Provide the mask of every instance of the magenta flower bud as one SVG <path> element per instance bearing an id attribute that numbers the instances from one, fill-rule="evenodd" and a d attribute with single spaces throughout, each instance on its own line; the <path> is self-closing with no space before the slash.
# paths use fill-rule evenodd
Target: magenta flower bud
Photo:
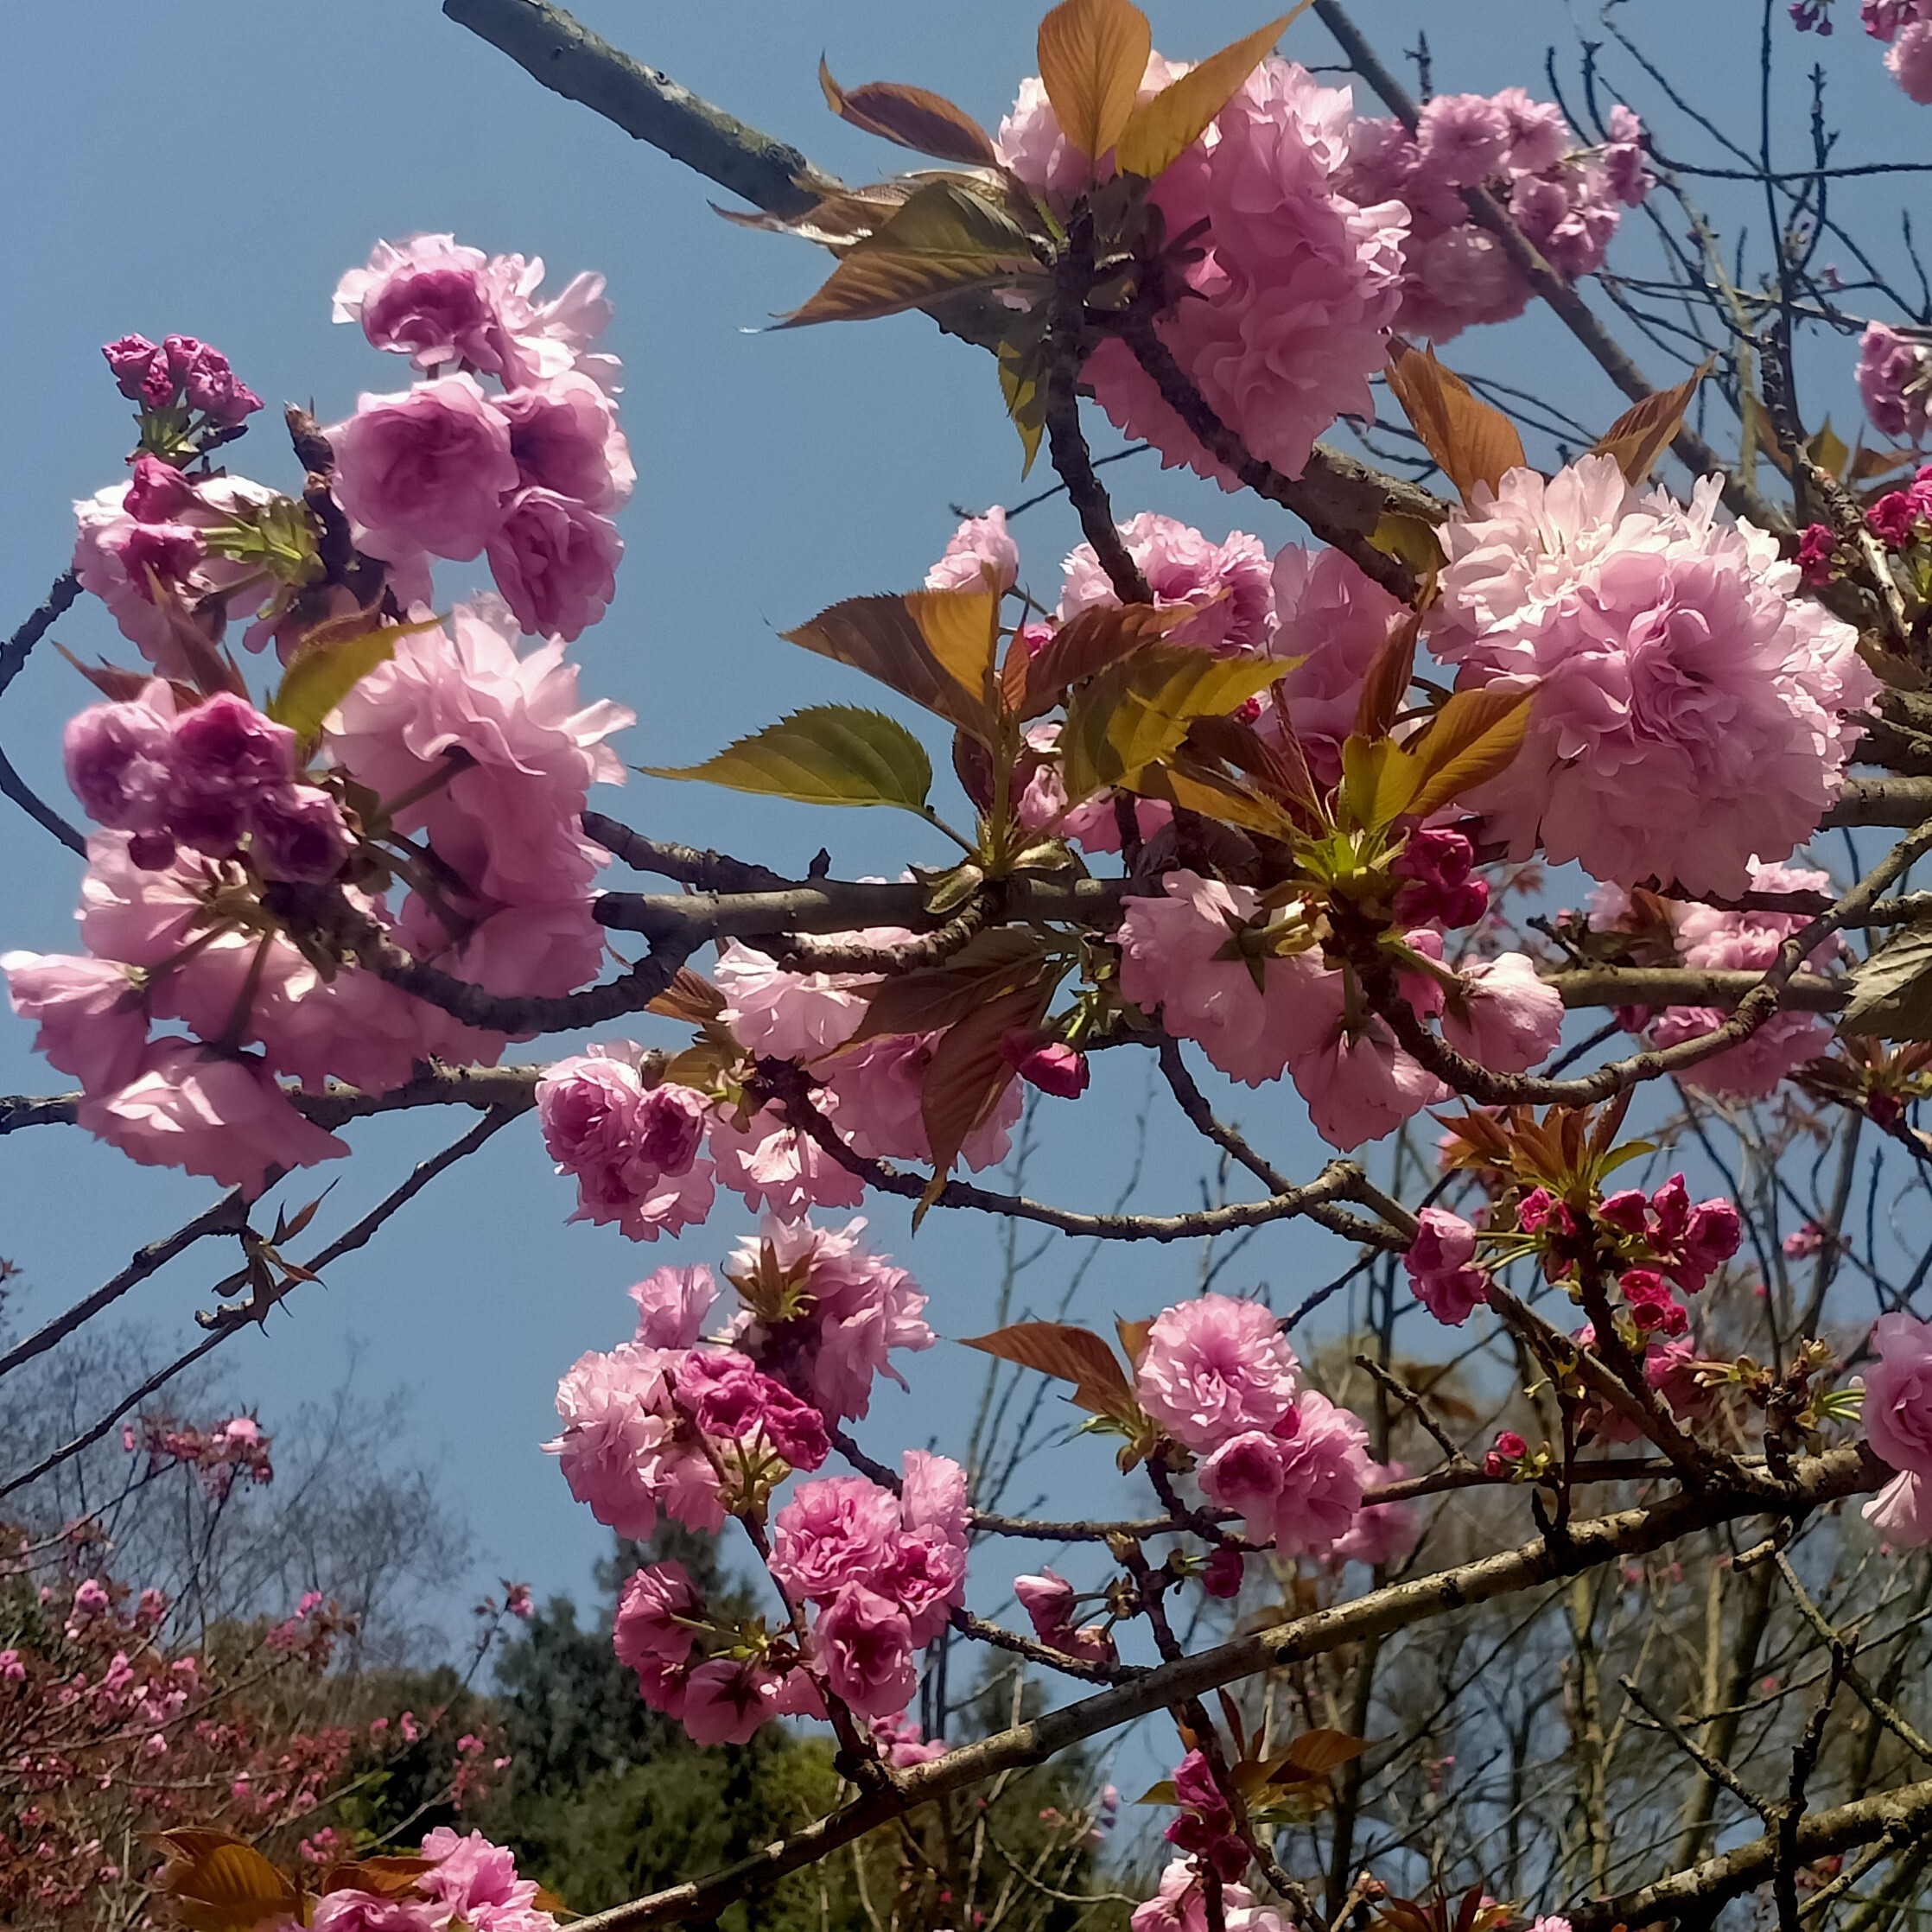
<path id="1" fill-rule="evenodd" d="M 145 452 L 135 461 L 133 477 L 124 498 L 124 509 L 138 524 L 163 524 L 174 520 L 196 502 L 194 487 L 177 468 Z"/>
<path id="2" fill-rule="evenodd" d="M 1691 1211 L 1684 1175 L 1681 1173 L 1672 1175 L 1651 1197 L 1651 1210 L 1655 1217 L 1654 1239 L 1659 1247 L 1673 1248 L 1681 1241 L 1688 1226 Z"/>
<path id="3" fill-rule="evenodd" d="M 1648 1198 L 1640 1189 L 1624 1189 L 1603 1198 L 1598 1211 L 1600 1218 L 1632 1234 L 1643 1235 L 1647 1229 Z"/>
<path id="4" fill-rule="evenodd" d="M 144 599 L 157 602 L 156 585 L 179 585 L 191 575 L 207 554 L 200 534 L 183 524 L 140 523 L 128 535 L 120 553 L 130 580 Z"/>
<path id="5" fill-rule="evenodd" d="M 158 353 L 156 344 L 136 333 L 104 345 L 101 351 L 113 374 L 122 394 L 131 400 L 142 399 L 143 384 Z"/>
<path id="6" fill-rule="evenodd" d="M 1201 1576 L 1202 1587 L 1209 1596 L 1219 1599 L 1230 1599 L 1238 1594 L 1242 1580 L 1244 1566 L 1242 1553 L 1223 1545 L 1216 1548 L 1204 1567 Z"/>
<path id="7" fill-rule="evenodd" d="M 1047 1094 L 1064 1098 L 1074 1099 L 1085 1090 L 1090 1077 L 1086 1056 L 1063 1042 L 1040 1040 L 1039 1034 L 1026 1029 L 1012 1029 L 1002 1040 L 1002 1054 L 1022 1078 Z"/>
<path id="8" fill-rule="evenodd" d="M 1049 1568 L 1036 1575 L 1024 1575 L 1016 1579 L 1014 1585 L 1014 1596 L 1042 1639 L 1050 1643 L 1070 1625 L 1075 1603 L 1073 1586 Z"/>
<path id="9" fill-rule="evenodd" d="M 638 1158 L 661 1173 L 676 1177 L 690 1171 L 702 1142 L 706 1117 L 705 1099 L 692 1089 L 673 1084 L 658 1086 L 645 1094 L 639 1108 L 635 1128 Z"/>
<path id="10" fill-rule="evenodd" d="M 232 857 L 238 848 L 245 825 L 241 798 L 236 795 L 206 792 L 183 794 L 178 786 L 171 796 L 170 828 L 174 840 L 212 858 Z"/>
<path id="11" fill-rule="evenodd" d="M 185 377 L 197 359 L 205 353 L 205 346 L 195 337 L 180 334 L 169 334 L 163 338 L 162 348 L 170 369 L 177 377 Z"/>
<path id="12" fill-rule="evenodd" d="M 1727 1198 L 1717 1198 L 1700 1203 L 1691 1211 L 1682 1243 L 1685 1262 L 1692 1267 L 1707 1273 L 1736 1254 L 1741 1240 L 1741 1222 L 1736 1205 Z"/>
<path id="13" fill-rule="evenodd" d="M 287 786 L 295 779 L 295 733 L 270 719 L 238 695 L 224 691 L 185 714 L 175 727 L 175 768 L 183 791 L 200 792 L 245 792 Z"/>
<path id="14" fill-rule="evenodd" d="M 1439 1321 L 1459 1327 L 1477 1305 L 1486 1302 L 1490 1278 L 1474 1263 L 1478 1232 L 1471 1223 L 1445 1209 L 1428 1207 L 1420 1211 L 1417 1234 L 1402 1260 L 1416 1297 Z"/>
<path id="15" fill-rule="evenodd" d="M 70 786 L 88 815 L 103 826 L 137 832 L 158 832 L 165 830 L 173 751 L 170 720 L 143 702 L 90 706 L 69 721 L 64 735 L 65 764 Z"/>
<path id="16" fill-rule="evenodd" d="M 251 835 L 251 855 L 257 869 L 264 877 L 294 882 L 318 883 L 335 877 L 353 848 L 353 842 L 338 804 L 327 794 L 314 787 L 296 785 L 258 792 L 251 804 L 247 817 Z"/>
<path id="17" fill-rule="evenodd" d="M 218 423 L 233 425 L 263 406 L 261 398 L 235 377 L 226 356 L 208 345 L 194 344 L 194 352 L 181 372 L 187 400 L 193 408 L 205 412 Z M 170 353 L 176 339 L 169 338 Z"/>

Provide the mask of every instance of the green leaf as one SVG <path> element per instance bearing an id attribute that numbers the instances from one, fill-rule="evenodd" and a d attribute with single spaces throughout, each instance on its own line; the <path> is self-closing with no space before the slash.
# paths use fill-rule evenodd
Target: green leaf
<path id="1" fill-rule="evenodd" d="M 1164 645 L 1150 645 L 1103 667 L 1072 696 L 1060 739 L 1063 778 L 1069 803 L 1075 804 L 1104 785 L 1128 785 L 1145 767 L 1171 753 L 1183 740 L 1194 717 L 1226 715 L 1268 687 L 1286 669 L 1281 660 L 1265 658 L 1216 658 L 1205 652 Z"/>
<path id="2" fill-rule="evenodd" d="M 962 177 L 945 177 L 922 187 L 878 228 L 850 248 L 830 276 L 801 308 L 783 318 L 779 326 L 788 327 L 829 321 L 872 319 L 919 307 L 940 296 L 1012 284 L 1040 273 L 1040 263 L 1026 231 Z"/>
<path id="3" fill-rule="evenodd" d="M 440 626 L 440 618 L 378 628 L 344 637 L 324 637 L 308 644 L 288 667 L 267 708 L 268 716 L 294 730 L 303 746 L 314 742 L 326 718 L 369 672 L 391 658 L 398 640 Z"/>
<path id="4" fill-rule="evenodd" d="M 1151 30 L 1146 16 L 1128 0 L 1063 0 L 1041 21 L 1037 45 L 1040 79 L 1063 131 L 1075 149 L 1096 161 L 1114 147 L 1129 122 L 1151 51 Z"/>
<path id="5" fill-rule="evenodd" d="M 905 727 L 880 713 L 855 707 L 824 706 L 805 709 L 734 743 L 700 766 L 680 768 L 642 767 L 646 775 L 677 780 L 703 780 L 734 789 L 825 805 L 889 805 L 923 814 L 931 781 L 931 768 L 926 751 Z"/>
<path id="6" fill-rule="evenodd" d="M 1353 734 L 1344 743 L 1342 759 L 1344 776 L 1340 796 L 1341 807 L 1356 825 L 1369 832 L 1383 829 L 1413 806 L 1423 775 L 1416 759 L 1390 739 L 1370 740 Z"/>
<path id="7" fill-rule="evenodd" d="M 1914 1041 L 1932 1039 L 1932 929 L 1912 927 L 1897 934 L 1856 969 L 1853 976 L 1853 997 L 1838 1023 L 1846 1034 Z"/>
<path id="8" fill-rule="evenodd" d="M 1292 11 L 1197 64 L 1157 94 L 1133 107 L 1115 148 L 1115 162 L 1120 171 L 1151 181 L 1159 177 L 1202 136 L 1293 22 L 1312 1 L 1302 0 Z"/>

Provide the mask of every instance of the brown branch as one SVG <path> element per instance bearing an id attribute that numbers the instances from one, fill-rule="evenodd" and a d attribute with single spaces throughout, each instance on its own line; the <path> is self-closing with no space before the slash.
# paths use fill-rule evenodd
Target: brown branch
<path id="1" fill-rule="evenodd" d="M 54 622 L 71 607 L 81 594 L 77 574 L 71 567 L 54 581 L 47 596 L 0 648 L 0 693 L 3 693 L 23 667 L 32 650 Z"/>
<path id="2" fill-rule="evenodd" d="M 1687 1533 L 1764 1510 L 1764 1498 L 1718 1488 L 1573 1524 L 1560 1551 L 1539 1538 L 1517 1548 L 1389 1587 L 1155 1668 L 1145 1675 L 894 1775 L 891 1789 L 868 1796 L 709 1878 L 689 1882 L 577 1921 L 575 1932 L 625 1932 L 669 1922 L 706 1923 L 742 1894 L 810 1864 L 913 1806 L 949 1795 L 1007 1771 L 1039 1764 L 1076 1744 L 1225 1685 L 1662 1546 Z M 1858 1446 L 1796 1461 L 1774 1510 L 1801 1513 L 1878 1485 L 1890 1473 Z M 1835 1814 L 1820 1813 L 1806 1822 L 1805 1833 Z M 1932 1816 L 1932 1784 L 1924 1800 Z M 1591 1932 L 1609 1925 L 1592 1919 Z"/>
<path id="3" fill-rule="evenodd" d="M 585 834 L 632 870 L 651 873 L 703 891 L 734 893 L 783 889 L 793 883 L 768 868 L 713 851 L 651 839 L 607 815 L 586 810 L 581 819 Z"/>

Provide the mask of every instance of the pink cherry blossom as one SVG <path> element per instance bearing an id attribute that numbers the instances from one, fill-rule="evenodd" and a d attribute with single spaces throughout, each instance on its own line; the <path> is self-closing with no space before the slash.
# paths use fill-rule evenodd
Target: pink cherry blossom
<path id="1" fill-rule="evenodd" d="M 1294 1411 L 1299 1363 L 1273 1312 L 1261 1304 L 1211 1293 L 1167 1308 L 1155 1319 L 1135 1370 L 1135 1389 L 1142 1407 L 1182 1446 L 1204 1453 L 1243 1431 L 1274 1432 Z"/>
<path id="2" fill-rule="evenodd" d="M 983 517 L 965 518 L 958 527 L 940 558 L 926 574 L 925 588 L 942 590 L 982 591 L 989 588 L 1002 592 L 1012 589 L 1018 581 L 1020 564 L 1018 546 L 1007 531 L 1005 509 L 995 505 Z"/>
<path id="3" fill-rule="evenodd" d="M 1328 1554 L 1328 1562 L 1338 1567 L 1353 1560 L 1375 1569 L 1401 1563 L 1416 1548 L 1425 1525 L 1413 1501 L 1365 1503 L 1348 1531 Z M 1401 1462 L 1385 1465 L 1370 1462 L 1367 1471 L 1368 1485 L 1373 1487 L 1401 1481 L 1409 1472 Z"/>
<path id="4" fill-rule="evenodd" d="M 727 1350 L 690 1348 L 683 1351 L 675 1379 L 678 1408 L 712 1443 L 737 1445 L 754 1458 L 774 1452 L 792 1468 L 810 1471 L 823 1465 L 830 1449 L 822 1415 L 779 1382 L 755 1368 L 745 1356 Z"/>
<path id="5" fill-rule="evenodd" d="M 741 1196 L 752 1210 L 764 1209 L 786 1222 L 798 1222 L 812 1207 L 855 1207 L 864 1200 L 864 1184 L 802 1129 L 792 1128 L 776 1106 L 761 1109 L 740 1128 L 731 1115 L 720 1115 L 710 1128 L 709 1146 L 719 1184 Z M 819 1110 L 829 1113 L 821 1096 Z"/>
<path id="6" fill-rule="evenodd" d="M 1198 613 L 1166 633 L 1163 642 L 1229 655 L 1261 655 L 1271 649 L 1274 613 L 1270 564 L 1260 539 L 1236 532 L 1217 545 L 1196 530 L 1166 516 L 1147 512 L 1120 526 L 1119 534 L 1161 609 L 1188 607 Z M 1117 607 L 1119 601 L 1091 545 L 1082 543 L 1067 557 L 1058 616 L 1063 624 L 1089 607 Z"/>
<path id="7" fill-rule="evenodd" d="M 1727 897 L 1745 889 L 1754 854 L 1780 859 L 1810 832 L 1833 798 L 1876 681 L 1858 658 L 1852 629 L 1794 593 L 1797 566 L 1780 560 L 1775 539 L 1746 524 L 1718 521 L 1718 479 L 1701 480 L 1688 507 L 1629 488 L 1611 457 L 1588 455 L 1549 480 L 1519 468 L 1472 510 L 1453 513 L 1442 535 L 1450 559 L 1432 623 L 1432 648 L 1459 669 L 1459 685 L 1534 689 L 1528 739 L 1508 772 L 1471 797 L 1516 858 L 1541 846 L 1551 863 L 1577 859 L 1595 877 L 1630 886 L 1652 877 Z"/>
<path id="8" fill-rule="evenodd" d="M 419 370 L 460 359 L 492 373 L 500 372 L 499 320 L 494 289 L 483 251 L 458 245 L 451 234 L 417 234 L 394 244 L 378 240 L 365 268 L 348 270 L 340 279 L 334 295 L 333 318 L 336 322 L 359 321 L 372 346 L 409 355 Z"/>
<path id="9" fill-rule="evenodd" d="M 1868 416 L 1882 435 L 1916 443 L 1925 441 L 1932 401 L 1932 345 L 1916 337 L 1909 337 L 1876 321 L 1867 325 L 1861 340 L 1855 378 Z"/>
<path id="10" fill-rule="evenodd" d="M 1884 56 L 1884 64 L 1906 95 L 1916 103 L 1932 105 L 1932 19 L 1922 17 L 1905 25 Z"/>
<path id="11" fill-rule="evenodd" d="M 601 387 L 588 377 L 573 372 L 499 397 L 497 406 L 510 425 L 512 448 L 523 484 L 579 501 L 588 511 L 609 513 L 630 499 L 637 473 L 613 403 Z"/>
<path id="12" fill-rule="evenodd" d="M 615 573 L 624 547 L 614 524 L 575 499 L 542 488 L 527 488 L 511 499 L 487 543 L 488 559 L 495 582 L 524 632 L 573 641 L 601 620 L 615 593 Z"/>
<path id="13" fill-rule="evenodd" d="M 883 1036 L 836 1055 L 823 1065 L 842 1134 L 857 1153 L 868 1157 L 931 1162 L 932 1156 L 924 1117 L 924 1084 L 939 1036 L 938 1033 Z M 1005 1160 L 1010 1147 L 1010 1129 L 1019 1119 L 1025 1101 L 1016 1080 L 1004 1088 L 989 1116 L 967 1137 L 959 1152 L 963 1162 L 975 1172 Z"/>
<path id="14" fill-rule="evenodd" d="M 1897 1312 L 1880 1317 L 1873 1329 L 1871 1341 L 1877 1359 L 1865 1370 L 1864 1426 L 1874 1452 L 1897 1471 L 1932 1478 L 1932 1325 Z"/>
<path id="15" fill-rule="evenodd" d="M 779 1679 L 759 1662 L 720 1657 L 702 1664 L 691 1671 L 686 1683 L 679 1717 L 693 1742 L 703 1746 L 746 1744 L 763 1724 L 781 1714 L 779 1706 L 783 1690 Z"/>
<path id="16" fill-rule="evenodd" d="M 65 727 L 64 748 L 68 784 L 89 817 L 107 828 L 138 832 L 165 831 L 169 821 L 174 766 L 173 700 L 168 686 L 157 680 L 149 685 L 140 700 L 92 705 L 76 714 Z"/>
<path id="17" fill-rule="evenodd" d="M 1932 1479 L 1913 1471 L 1898 1474 L 1863 1506 L 1862 1516 L 1882 1535 L 1896 1545 L 1916 1548 L 1932 1541 Z"/>
<path id="18" fill-rule="evenodd" d="M 1340 778 L 1340 746 L 1355 728 L 1363 683 L 1376 654 L 1405 613 L 1402 605 L 1338 550 L 1289 544 L 1277 552 L 1272 568 L 1276 653 L 1290 661 L 1276 690 L 1288 726 L 1300 740 L 1318 782 L 1331 785 Z M 1280 728 L 1274 709 L 1264 703 L 1259 727 L 1265 735 Z"/>
<path id="19" fill-rule="evenodd" d="M 257 1062 L 204 1051 L 197 1042 L 169 1039 L 149 1046 L 135 1079 L 118 1090 L 85 1096 L 77 1112 L 77 1124 L 143 1165 L 173 1166 L 257 1195 L 261 1192 L 271 1169 L 296 1169 L 348 1154 L 347 1144 L 302 1118 Z"/>
<path id="20" fill-rule="evenodd" d="M 812 1632 L 830 1690 L 861 1715 L 888 1715 L 903 1711 L 917 1687 L 910 1628 L 905 1611 L 889 1598 L 855 1580 L 839 1590 L 817 1617 Z"/>
<path id="21" fill-rule="evenodd" d="M 827 1601 L 849 1584 L 875 1582 L 892 1570 L 901 1526 L 899 1502 L 888 1490 L 862 1476 L 841 1476 L 801 1484 L 772 1520 L 771 1572 L 789 1595 L 798 1600 Z"/>
<path id="22" fill-rule="evenodd" d="M 0 956 L 0 972 L 5 975 L 14 1013 L 39 1026 L 34 1045 L 57 1070 L 76 1076 L 88 1093 L 106 1094 L 130 1084 L 141 1072 L 149 1026 L 136 982 L 121 963 L 84 956 L 41 955 L 16 950 Z"/>
<path id="23" fill-rule="evenodd" d="M 475 557 L 496 532 L 519 480 L 508 421 L 472 376 L 456 374 L 419 384 L 405 393 L 359 396 L 356 414 L 327 431 L 337 458 L 333 488 L 344 510 L 372 539 L 378 552 L 397 542 L 456 560 Z"/>
<path id="24" fill-rule="evenodd" d="M 1539 978 L 1535 963 L 1527 955 L 1509 951 L 1492 959 L 1472 960 L 1459 969 L 1459 988 L 1448 993 L 1441 1020 L 1443 1036 L 1452 1048 L 1496 1072 L 1521 1072 L 1538 1064 L 1560 1043 L 1564 1007 L 1560 992 Z"/>
<path id="25" fill-rule="evenodd" d="M 706 1315 L 715 1300 L 718 1292 L 710 1268 L 701 1265 L 685 1268 L 669 1266 L 658 1268 L 627 1292 L 639 1310 L 636 1341 L 646 1346 L 664 1349 L 687 1349 L 699 1339 Z"/>
<path id="26" fill-rule="evenodd" d="M 453 1911 L 447 1903 L 402 1897 L 391 1897 L 345 1887 L 327 1893 L 317 1901 L 308 1922 L 312 1932 L 442 1932 L 449 1924 Z"/>
<path id="27" fill-rule="evenodd" d="M 1487 1300 L 1489 1277 L 1473 1263 L 1477 1248 L 1477 1231 L 1471 1223 L 1446 1210 L 1430 1205 L 1420 1211 L 1418 1232 L 1402 1259 L 1416 1297 L 1439 1321 L 1460 1327 L 1476 1306 Z"/>
<path id="28" fill-rule="evenodd" d="M 785 972 L 766 956 L 733 939 L 721 947 L 714 979 L 727 1000 L 719 1019 L 747 1050 L 757 1055 L 801 1060 L 815 1059 L 846 1042 L 865 1016 L 867 993 L 879 983 L 875 976 Z"/>

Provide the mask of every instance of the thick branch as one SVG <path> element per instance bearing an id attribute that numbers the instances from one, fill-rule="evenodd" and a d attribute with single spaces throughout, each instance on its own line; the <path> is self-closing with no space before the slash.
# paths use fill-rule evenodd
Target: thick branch
<path id="1" fill-rule="evenodd" d="M 1080 1742 L 1228 1684 L 1662 1546 L 1693 1531 L 1765 1510 L 1764 1500 L 1718 1489 L 1573 1524 L 1560 1549 L 1541 1538 L 1512 1550 L 1387 1588 L 1153 1668 L 1137 1679 L 895 1775 L 891 1789 L 873 1795 L 710 1878 L 688 1883 L 577 1921 L 577 1932 L 625 1932 L 669 1922 L 705 1923 L 746 1891 L 804 1866 L 915 1805 L 965 1789 L 998 1774 L 1038 1764 Z M 1875 1488 L 1890 1476 L 1860 1446 L 1797 1462 L 1776 1511 L 1800 1515 L 1840 1497 Z M 1808 1829 L 1835 1814 L 1814 1817 Z"/>

